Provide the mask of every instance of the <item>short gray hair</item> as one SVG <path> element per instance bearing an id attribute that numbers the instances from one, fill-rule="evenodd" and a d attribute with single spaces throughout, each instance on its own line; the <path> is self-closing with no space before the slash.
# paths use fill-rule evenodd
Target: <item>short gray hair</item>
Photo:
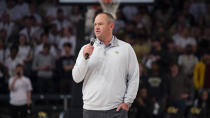
<path id="1" fill-rule="evenodd" d="M 97 16 L 103 14 L 107 16 L 107 19 L 108 23 L 114 23 L 114 18 L 110 13 L 106 12 L 103 12 L 96 15 Z"/>

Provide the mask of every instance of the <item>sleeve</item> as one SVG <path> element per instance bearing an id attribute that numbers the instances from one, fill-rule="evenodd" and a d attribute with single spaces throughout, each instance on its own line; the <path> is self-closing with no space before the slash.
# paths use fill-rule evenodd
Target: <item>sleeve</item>
<path id="1" fill-rule="evenodd" d="M 29 80 L 27 82 L 28 86 L 27 87 L 27 91 L 32 91 L 32 85 L 30 79 L 26 79 Z"/>
<path id="2" fill-rule="evenodd" d="M 139 66 L 136 55 L 132 47 L 130 45 L 129 47 L 129 51 L 127 63 L 128 63 L 127 84 L 127 90 L 125 94 L 124 101 L 126 103 L 129 105 L 131 105 L 133 102 L 137 94 L 139 83 Z"/>
<path id="3" fill-rule="evenodd" d="M 72 71 L 73 80 L 77 83 L 81 82 L 84 78 L 88 69 L 88 68 L 87 64 L 89 59 L 85 60 L 84 55 L 83 57 L 83 52 L 84 46 L 83 46 L 80 51 L 76 61 L 76 65 L 75 63 L 73 70 Z"/>

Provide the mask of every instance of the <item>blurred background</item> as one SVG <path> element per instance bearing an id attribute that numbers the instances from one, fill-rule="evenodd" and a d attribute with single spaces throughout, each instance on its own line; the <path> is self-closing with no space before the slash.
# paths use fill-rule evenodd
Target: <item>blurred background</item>
<path id="1" fill-rule="evenodd" d="M 158 0 L 152 1 L 140 0 L 128 1 L 124 0 L 119 6 L 110 3 L 110 0 L 103 0 L 101 3 L 96 0 L 92 2 L 79 2 L 79 0 L 75 3 L 70 1 L 64 2 L 56 0 L 0 0 L 0 118 L 10 118 L 10 107 L 9 100 L 11 99 L 8 87 L 9 79 L 15 75 L 15 69 L 16 65 L 20 64 L 24 65 L 24 75 L 30 79 L 32 86 L 32 102 L 28 114 L 28 118 L 82 118 L 82 95 L 81 91 L 82 83 L 78 84 L 73 82 L 71 72 L 76 60 L 78 52 L 83 45 L 89 43 L 90 38 L 93 33 L 93 21 L 96 14 L 106 10 L 102 5 L 111 5 L 111 8 L 116 7 L 114 34 L 120 39 L 131 44 L 135 50 L 139 63 L 141 78 L 140 76 L 139 90 L 136 98 L 129 112 L 129 118 L 210 118 L 210 101 L 208 96 L 210 88 L 210 0 Z"/>

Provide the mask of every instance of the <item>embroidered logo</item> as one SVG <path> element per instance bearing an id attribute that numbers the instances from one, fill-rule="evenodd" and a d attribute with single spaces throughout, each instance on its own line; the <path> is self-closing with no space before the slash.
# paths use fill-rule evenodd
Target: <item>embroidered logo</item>
<path id="1" fill-rule="evenodd" d="M 117 51 L 114 52 L 117 54 L 119 54 L 119 52 Z"/>

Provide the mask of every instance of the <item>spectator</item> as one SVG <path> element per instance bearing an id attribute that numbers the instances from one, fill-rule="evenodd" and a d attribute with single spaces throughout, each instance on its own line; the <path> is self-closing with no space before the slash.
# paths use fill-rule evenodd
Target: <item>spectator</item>
<path id="1" fill-rule="evenodd" d="M 22 17 L 27 16 L 25 15 L 29 14 L 29 7 L 28 3 L 23 0 L 17 0 L 17 2 L 15 8 L 17 9 L 21 16 Z"/>
<path id="2" fill-rule="evenodd" d="M 174 40 L 176 45 L 177 51 L 181 53 L 183 53 L 185 48 L 186 48 L 186 46 L 190 44 L 191 45 L 192 45 L 193 52 L 195 52 L 197 48 L 195 47 L 197 47 L 197 43 L 193 37 L 190 37 L 189 28 L 185 27 L 184 27 L 181 33 L 180 37 L 178 37 L 178 38 Z"/>
<path id="3" fill-rule="evenodd" d="M 146 64 L 146 67 L 150 69 L 151 69 L 152 62 L 157 61 L 162 61 L 162 58 L 165 52 L 164 51 L 162 48 L 161 44 L 159 40 L 154 39 L 153 41 L 152 39 L 152 45 L 151 50 L 148 57 Z"/>
<path id="4" fill-rule="evenodd" d="M 204 86 L 205 82 L 204 84 L 205 79 L 207 79 L 205 75 L 206 70 L 206 66 L 209 62 L 209 56 L 207 52 L 207 50 L 202 56 L 199 62 L 195 65 L 193 77 L 194 83 L 194 88 L 197 90 L 204 88 Z"/>
<path id="5" fill-rule="evenodd" d="M 167 43 L 166 53 L 163 57 L 164 64 L 165 62 L 168 66 L 171 62 L 177 62 L 178 61 L 177 57 L 178 59 L 178 52 L 177 51 L 173 40 L 168 40 Z"/>
<path id="6" fill-rule="evenodd" d="M 171 64 L 170 69 L 170 73 L 167 77 L 167 78 L 169 82 L 169 93 L 168 98 L 169 96 L 169 101 L 168 105 L 171 106 L 178 108 L 178 110 L 183 114 L 186 107 L 186 101 L 190 96 L 192 92 L 192 81 L 182 73 L 181 72 L 179 67 L 178 64 L 174 63 L 175 64 Z"/>
<path id="7" fill-rule="evenodd" d="M 32 49 L 33 50 L 28 44 L 26 41 L 26 39 L 25 35 L 20 35 L 19 38 L 19 46 L 18 57 L 20 57 L 24 63 L 25 66 L 24 67 L 25 71 L 25 75 L 29 77 L 31 77 L 32 71 L 32 63 L 33 53 Z"/>
<path id="8" fill-rule="evenodd" d="M 35 56 L 35 58 L 33 62 L 33 64 L 32 66 L 35 71 L 37 71 L 37 88 L 39 93 L 50 93 L 54 92 L 53 87 L 54 87 L 53 74 L 54 69 L 55 65 L 55 57 L 52 56 L 49 51 L 50 51 L 50 45 L 46 43 L 45 43 L 43 47 L 43 48 L 42 52 L 41 52 Z"/>
<path id="9" fill-rule="evenodd" d="M 189 8 L 190 13 L 194 16 L 195 19 L 198 19 L 199 16 L 204 16 L 206 13 L 206 7 L 204 2 L 199 0 L 193 0 L 190 6 L 190 10 Z"/>
<path id="10" fill-rule="evenodd" d="M 207 94 L 209 94 L 207 90 L 202 90 L 200 95 L 194 102 L 194 107 L 202 109 L 201 110 L 201 111 L 199 115 L 200 118 L 209 118 L 210 116 L 210 102 L 209 95 Z"/>
<path id="11" fill-rule="evenodd" d="M 15 24 L 13 24 L 15 23 L 11 21 L 10 18 L 9 14 L 6 12 L 4 12 L 1 19 L 0 25 L 0 29 L 5 29 L 7 34 L 7 40 L 12 33 L 14 29 Z M 6 39 L 5 41 L 7 41 Z"/>
<path id="12" fill-rule="evenodd" d="M 69 21 L 65 18 L 64 13 L 64 11 L 60 8 L 58 9 L 57 10 L 57 16 L 56 20 L 51 23 L 58 25 L 57 26 L 57 31 L 59 31 L 60 32 L 63 28 L 71 26 Z"/>
<path id="13" fill-rule="evenodd" d="M 18 33 L 21 34 L 25 35 L 28 43 L 32 41 L 33 36 L 36 35 L 35 32 L 36 34 L 39 29 L 40 31 L 39 27 L 35 27 L 32 25 L 32 21 L 33 17 L 29 16 L 26 16 L 24 19 L 24 23 L 25 27 Z"/>
<path id="14" fill-rule="evenodd" d="M 152 118 L 152 114 L 151 113 L 153 109 L 153 105 L 152 104 L 151 99 L 148 98 L 147 89 L 145 88 L 140 88 L 137 95 L 136 99 L 134 103 L 134 107 L 138 108 L 137 109 L 136 115 L 135 118 Z"/>
<path id="15" fill-rule="evenodd" d="M 22 57 L 22 59 L 25 64 L 31 61 L 32 59 L 32 50 L 30 46 L 28 44 L 27 46 L 26 37 L 25 35 L 20 35 L 19 38 L 19 48 L 18 55 L 21 59 Z"/>
<path id="16" fill-rule="evenodd" d="M 121 11 L 119 11 L 116 13 L 116 17 L 114 31 L 112 32 L 116 33 L 120 31 L 121 29 L 122 31 L 124 27 L 125 29 L 125 23 L 123 19 L 123 17 Z"/>
<path id="17" fill-rule="evenodd" d="M 11 111 L 10 116 L 11 114 L 11 118 L 26 118 L 27 116 L 27 109 L 30 107 L 31 103 L 31 94 L 32 88 L 30 79 L 26 77 L 23 75 L 24 73 L 23 65 L 19 65 L 19 63 L 16 67 L 15 71 L 15 75 L 10 78 L 9 81 L 10 98 L 10 102 L 9 102 L 11 106 L 10 111 Z"/>
<path id="18" fill-rule="evenodd" d="M 49 21 L 50 23 L 54 21 L 55 19 L 56 21 L 57 13 L 58 9 L 62 9 L 65 18 L 69 18 L 70 16 L 71 11 L 71 7 L 69 6 L 65 6 L 59 5 L 57 0 L 46 0 L 46 2 L 47 3 L 43 4 L 42 8 L 46 14 L 45 15 L 48 23 Z"/>
<path id="19" fill-rule="evenodd" d="M 60 39 L 60 37 L 58 33 L 59 33 L 57 30 L 57 25 L 55 24 L 51 24 L 50 27 L 49 34 L 48 35 L 49 39 L 49 43 L 55 47 L 58 48 L 58 44 Z"/>
<path id="20" fill-rule="evenodd" d="M 10 48 L 10 53 L 9 57 L 7 57 L 5 61 L 5 65 L 8 69 L 9 76 L 11 77 L 15 75 L 15 69 L 18 64 L 23 64 L 23 62 L 21 58 L 17 56 L 19 49 L 18 51 L 18 46 L 14 45 Z"/>
<path id="21" fill-rule="evenodd" d="M 148 39 L 146 35 L 140 35 L 140 34 L 136 36 L 135 42 L 133 46 L 135 52 L 138 60 L 140 62 L 143 58 L 143 57 L 148 55 L 150 51 L 151 46 L 150 45 L 150 41 L 148 41 Z"/>
<path id="22" fill-rule="evenodd" d="M 78 6 L 73 6 L 71 11 L 71 15 L 70 20 L 71 24 L 75 26 L 76 27 L 80 20 L 84 19 L 83 18 L 81 14 L 80 7 Z"/>
<path id="23" fill-rule="evenodd" d="M 41 36 L 41 43 L 34 48 L 34 56 L 36 56 L 41 52 L 43 51 L 44 44 L 49 43 L 49 39 L 47 34 L 46 33 L 42 33 Z M 50 48 L 50 54 L 54 56 L 55 57 L 57 57 L 58 53 L 57 55 L 57 51 L 55 47 L 53 46 L 55 45 L 51 45 Z"/>
<path id="24" fill-rule="evenodd" d="M 148 92 L 148 99 L 151 99 L 152 101 L 153 110 L 152 110 L 151 114 L 155 117 L 161 118 L 163 114 L 161 113 L 163 113 L 163 109 L 164 99 L 166 98 L 167 92 L 167 82 L 163 76 L 164 75 L 160 72 L 160 68 L 161 69 L 159 65 L 155 60 L 153 63 L 152 61 L 152 66 L 151 70 L 149 70 L 147 78 L 145 80 L 145 86 Z"/>
<path id="25" fill-rule="evenodd" d="M 27 42 L 26 37 L 26 36 L 22 34 L 19 36 L 18 43 L 18 52 L 17 56 L 21 59 L 22 62 L 26 63 L 32 60 L 32 50 L 30 46 L 29 46 Z M 6 51 L 6 55 L 4 56 L 8 57 L 10 54 L 10 53 L 9 50 Z"/>
<path id="26" fill-rule="evenodd" d="M 6 9 L 6 13 L 7 11 L 10 17 L 11 17 L 11 21 L 18 23 L 19 23 L 22 18 L 21 13 L 19 9 L 17 9 L 15 2 L 16 1 L 11 0 L 7 0 L 6 2 L 7 8 Z"/>
<path id="27" fill-rule="evenodd" d="M 135 19 L 134 18 L 138 12 L 138 10 L 136 6 L 132 5 L 127 5 L 123 7 L 122 10 L 123 14 L 125 17 L 127 21 L 131 21 Z"/>
<path id="28" fill-rule="evenodd" d="M 180 55 L 178 58 L 178 63 L 182 68 L 183 73 L 189 77 L 192 77 L 193 73 L 193 71 L 195 64 L 199 63 L 198 62 L 198 58 L 197 57 L 193 55 L 193 49 L 191 45 L 187 45 L 185 49 L 185 54 Z"/>
<path id="29" fill-rule="evenodd" d="M 28 14 L 26 15 L 29 16 L 33 16 L 35 18 L 36 22 L 37 25 L 41 25 L 42 23 L 42 17 L 38 14 L 37 9 L 38 11 L 37 6 L 37 4 L 35 3 L 31 3 L 29 7 L 29 11 L 30 10 Z"/>
<path id="30" fill-rule="evenodd" d="M 208 49 L 207 61 L 206 64 L 205 69 L 205 73 L 204 86 L 205 89 L 210 89 L 210 49 Z"/>
<path id="31" fill-rule="evenodd" d="M 70 53 L 70 54 L 74 56 L 75 54 L 76 49 L 76 45 L 77 41 L 75 35 L 73 35 L 72 29 L 69 27 L 65 27 L 63 30 L 63 38 L 61 38 L 61 40 L 59 42 L 59 48 L 61 52 L 61 55 L 65 55 L 64 54 L 63 44 L 69 42 L 67 43 L 71 43 L 72 47 L 72 49 Z"/>
<path id="32" fill-rule="evenodd" d="M 57 68 L 59 73 L 59 77 L 60 93 L 64 94 L 68 94 L 71 93 L 72 81 L 73 80 L 72 75 L 72 70 L 75 62 L 73 61 L 75 61 L 73 56 L 71 55 L 70 54 L 72 47 L 70 43 L 64 43 L 64 47 L 65 55 L 64 55 L 60 57 L 57 64 Z"/>

